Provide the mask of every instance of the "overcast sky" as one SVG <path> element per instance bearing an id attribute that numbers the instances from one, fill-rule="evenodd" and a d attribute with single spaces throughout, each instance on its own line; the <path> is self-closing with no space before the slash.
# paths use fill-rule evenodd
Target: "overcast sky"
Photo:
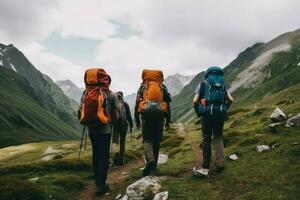
<path id="1" fill-rule="evenodd" d="M 141 70 L 146 67 L 157 68 L 164 70 L 165 76 L 178 72 L 184 74 L 194 74 L 206 69 L 210 65 L 225 66 L 236 57 L 239 52 L 258 41 L 268 41 L 280 34 L 300 28 L 300 0 L 253 0 L 249 1 L 235 0 L 125 0 L 99 0 L 0 0 L 0 43 L 13 44 L 22 51 L 31 62 L 41 71 L 56 80 L 70 79 L 79 86 L 83 87 L 83 74 L 85 69 L 92 66 L 103 66 L 112 76 L 112 89 L 117 90 L 123 90 L 127 94 L 136 91 L 140 82 Z"/>

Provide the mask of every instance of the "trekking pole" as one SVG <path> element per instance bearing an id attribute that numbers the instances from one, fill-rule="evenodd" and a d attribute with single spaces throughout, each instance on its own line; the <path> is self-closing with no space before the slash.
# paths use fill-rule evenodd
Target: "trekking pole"
<path id="1" fill-rule="evenodd" d="M 84 134 L 85 136 L 85 142 L 84 147 L 84 151 L 86 151 L 87 141 L 88 134 Z"/>
<path id="2" fill-rule="evenodd" d="M 133 132 L 131 128 L 131 131 L 130 141 L 131 145 L 131 149 L 133 149 Z"/>
<path id="3" fill-rule="evenodd" d="M 83 128 L 81 140 L 79 151 L 78 155 L 77 164 L 77 169 L 79 169 L 79 162 L 81 153 L 82 145 L 83 145 L 83 141 L 85 133 L 85 127 L 86 129 L 85 125 Z"/>

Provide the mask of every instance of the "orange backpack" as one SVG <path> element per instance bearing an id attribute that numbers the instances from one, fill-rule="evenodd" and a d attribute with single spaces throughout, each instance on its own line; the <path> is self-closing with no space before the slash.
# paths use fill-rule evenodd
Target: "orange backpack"
<path id="1" fill-rule="evenodd" d="M 84 78 L 86 87 L 86 89 L 80 105 L 80 124 L 88 126 L 95 126 L 101 124 L 108 124 L 110 121 L 110 117 L 108 109 L 108 99 L 107 97 L 109 92 L 110 78 L 108 74 L 104 70 L 100 68 L 92 68 L 87 70 L 86 70 Z"/>
<path id="2" fill-rule="evenodd" d="M 162 71 L 158 70 L 143 70 L 142 77 L 143 81 L 141 94 L 142 98 L 140 102 L 139 101 L 139 106 L 138 111 L 142 114 L 145 119 L 154 119 L 163 118 L 168 109 L 167 108 L 167 104 L 163 99 L 163 85 L 162 87 L 163 79 L 163 75 Z"/>

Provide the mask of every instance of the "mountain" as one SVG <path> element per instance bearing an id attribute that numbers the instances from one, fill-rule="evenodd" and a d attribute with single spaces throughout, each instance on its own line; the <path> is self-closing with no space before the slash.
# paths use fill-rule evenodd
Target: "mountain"
<path id="1" fill-rule="evenodd" d="M 190 82 L 195 76 L 193 75 L 189 76 L 185 76 L 177 73 L 173 75 L 167 77 L 164 82 L 172 96 L 174 96 L 178 94 L 184 87 L 185 86 L 190 83 Z"/>
<path id="2" fill-rule="evenodd" d="M 58 85 L 53 82 L 51 78 L 43 74 L 32 65 L 22 52 L 12 45 L 5 45 L 0 43 L 0 66 L 14 71 L 23 76 L 27 79 L 37 95 L 37 97 L 42 106 L 51 112 L 55 115 L 61 120 L 69 124 L 75 128 L 78 128 L 78 121 L 76 117 L 76 110 L 78 106 L 76 102 L 69 99 L 59 87 Z"/>
<path id="3" fill-rule="evenodd" d="M 0 114 L 0 128 L 1 132 L 0 137 L 1 142 L 0 144 L 0 148 L 7 146 L 39 141 L 52 140 L 69 140 L 78 138 L 78 134 L 76 129 L 58 118 L 58 117 L 46 109 L 34 89 L 26 78 L 12 70 L 0 66 Z"/>
<path id="4" fill-rule="evenodd" d="M 63 91 L 67 96 L 75 101 L 79 104 L 80 102 L 81 97 L 84 90 L 83 88 L 80 88 L 71 81 L 69 80 L 60 80 L 55 83 L 63 90 Z"/>
<path id="5" fill-rule="evenodd" d="M 235 100 L 233 107 L 245 106 L 285 89 L 300 82 L 300 29 L 291 32 L 285 33 L 266 43 L 257 43 L 241 52 L 229 65 L 224 68 L 225 78 L 227 87 L 232 94 Z M 172 106 L 173 110 L 173 120 L 182 121 L 186 121 L 194 117 L 192 106 L 193 93 L 198 84 L 204 79 L 205 72 L 200 72 L 180 93 L 173 98 Z"/>
<path id="6" fill-rule="evenodd" d="M 136 99 L 136 95 L 138 94 L 135 93 L 133 93 L 124 97 L 124 100 L 129 104 L 132 116 L 133 118 L 134 114 L 135 104 Z"/>

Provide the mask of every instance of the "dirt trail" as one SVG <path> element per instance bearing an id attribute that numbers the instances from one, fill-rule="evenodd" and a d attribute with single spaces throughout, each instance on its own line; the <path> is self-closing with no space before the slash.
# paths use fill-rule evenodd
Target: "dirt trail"
<path id="1" fill-rule="evenodd" d="M 195 163 L 194 161 L 193 165 L 192 165 L 188 167 L 192 169 L 195 166 L 199 167 L 202 163 L 203 158 L 202 155 L 202 150 L 199 145 L 199 141 L 194 141 L 191 143 L 194 156 Z M 181 123 L 176 123 L 175 125 L 178 131 L 177 132 L 178 135 L 184 137 L 185 137 L 186 133 L 185 126 L 185 124 Z"/>
<path id="2" fill-rule="evenodd" d="M 124 165 L 125 166 L 111 168 L 109 171 L 108 178 L 108 182 L 111 191 L 114 191 L 124 180 L 133 170 L 137 170 L 142 167 L 144 164 L 143 158 L 138 160 L 135 160 L 128 163 Z M 105 195 L 98 197 L 95 196 L 96 187 L 95 186 L 94 181 L 90 181 L 83 191 L 82 191 L 78 197 L 78 200 L 104 200 L 115 199 L 115 195 L 114 197 L 110 192 L 108 195 Z"/>

